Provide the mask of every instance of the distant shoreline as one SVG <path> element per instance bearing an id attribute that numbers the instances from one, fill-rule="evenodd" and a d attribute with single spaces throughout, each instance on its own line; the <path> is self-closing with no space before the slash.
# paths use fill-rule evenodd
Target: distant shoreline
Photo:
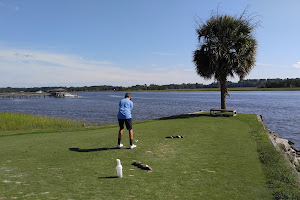
<path id="1" fill-rule="evenodd" d="M 265 88 L 247 87 L 243 87 L 239 88 L 228 88 L 229 91 L 300 91 L 300 87 L 294 88 Z M 153 91 L 220 91 L 220 88 L 203 88 L 201 89 L 179 89 L 161 90 L 150 90 Z"/>
<path id="2" fill-rule="evenodd" d="M 157 90 L 118 90 L 114 91 L 110 90 L 88 91 L 75 91 L 78 92 L 129 92 L 171 92 L 176 91 L 180 92 L 189 91 L 220 91 L 220 88 L 202 88 L 198 89 L 177 89 Z M 229 92 L 234 91 L 300 91 L 300 87 L 290 88 L 265 88 L 247 87 L 237 87 L 233 88 L 228 88 L 228 90 Z M 43 96 L 47 96 L 50 94 L 43 92 L 42 94 L 38 94 L 33 92 L 6 92 L 8 93 L 3 92 L 1 94 L 0 92 L 0 97 L 14 96 L 18 96 L 22 95 L 27 96 L 39 96 L 37 97 Z"/>
<path id="3" fill-rule="evenodd" d="M 78 92 L 171 92 L 175 91 L 173 92 L 179 91 L 177 92 L 192 91 L 220 91 L 220 88 L 201 88 L 199 89 L 175 89 L 157 90 L 118 90 L 114 91 L 110 90 L 96 91 L 75 91 Z M 300 91 L 300 87 L 292 88 L 265 88 L 247 87 L 239 87 L 237 88 L 228 88 L 229 92 L 232 91 Z"/>
<path id="4" fill-rule="evenodd" d="M 158 90 L 136 90 L 112 91 L 76 91 L 79 92 L 129 92 L 162 92 L 183 91 L 220 91 L 220 88 L 203 88 L 199 89 L 176 89 Z M 232 91 L 300 91 L 300 87 L 294 88 L 264 88 L 246 87 L 242 87 L 240 88 L 228 88 L 229 92 Z"/>

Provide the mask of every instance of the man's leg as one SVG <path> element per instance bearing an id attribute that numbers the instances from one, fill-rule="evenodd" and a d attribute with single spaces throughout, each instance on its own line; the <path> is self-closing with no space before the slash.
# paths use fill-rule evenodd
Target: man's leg
<path id="1" fill-rule="evenodd" d="M 137 146 L 133 144 L 133 136 L 132 123 L 132 119 L 127 119 L 125 122 L 127 130 L 129 131 L 130 146 L 131 149 L 136 147 Z"/>
<path id="2" fill-rule="evenodd" d="M 118 133 L 118 145 L 122 144 L 121 143 L 121 141 L 123 130 L 124 129 L 120 129 Z"/>
<path id="3" fill-rule="evenodd" d="M 129 133 L 130 145 L 133 145 L 133 130 L 131 130 L 133 129 L 129 130 Z"/>
<path id="4" fill-rule="evenodd" d="M 129 131 L 130 145 L 130 149 L 136 148 L 136 146 L 137 145 L 133 144 L 133 130 L 132 129 L 130 130 Z"/>
<path id="5" fill-rule="evenodd" d="M 132 123 L 132 119 L 127 119 L 125 122 L 127 130 L 129 131 L 129 135 L 130 145 L 133 145 L 133 136 Z"/>
<path id="6" fill-rule="evenodd" d="M 119 148 L 123 146 L 121 143 L 121 140 L 124 127 L 124 120 L 120 119 L 118 119 L 119 123 L 119 127 L 120 127 L 118 134 L 118 143 L 117 148 Z"/>

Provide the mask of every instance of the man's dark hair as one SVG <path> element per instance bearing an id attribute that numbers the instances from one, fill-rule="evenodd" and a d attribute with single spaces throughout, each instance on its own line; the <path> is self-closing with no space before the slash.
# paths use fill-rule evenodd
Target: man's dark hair
<path id="1" fill-rule="evenodd" d="M 125 98 L 130 97 L 131 97 L 131 93 L 126 93 L 125 96 Z"/>

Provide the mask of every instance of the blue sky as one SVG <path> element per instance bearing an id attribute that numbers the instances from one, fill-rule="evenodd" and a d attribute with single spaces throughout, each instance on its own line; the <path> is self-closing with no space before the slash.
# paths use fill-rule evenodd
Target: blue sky
<path id="1" fill-rule="evenodd" d="M 255 30 L 254 35 L 258 42 L 257 64 L 245 79 L 264 78 L 300 78 L 300 42 L 299 38 L 300 30 L 300 0 L 294 0 L 194 0 L 43 0 L 0 0 L 0 87 L 68 86 L 81 86 L 102 85 L 127 86 L 142 84 L 202 83 L 207 84 L 215 80 L 205 80 L 196 74 L 192 60 L 192 53 L 197 47 L 197 39 L 195 18 L 200 17 L 204 22 L 218 9 L 220 14 L 240 15 L 247 6 L 248 13 L 256 16 L 253 21 L 261 21 L 261 25 Z M 231 81 L 238 81 L 237 77 Z"/>

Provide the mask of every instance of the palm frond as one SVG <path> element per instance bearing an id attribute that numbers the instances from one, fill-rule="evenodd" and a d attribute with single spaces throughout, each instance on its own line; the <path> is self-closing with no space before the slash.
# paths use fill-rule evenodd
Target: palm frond
<path id="1" fill-rule="evenodd" d="M 242 78 L 248 74 L 255 63 L 255 60 L 257 45 L 256 41 L 251 34 L 253 30 L 253 26 L 250 24 L 249 20 L 245 20 L 241 17 L 239 18 L 226 15 L 217 15 L 212 17 L 205 23 L 198 27 L 197 31 L 199 44 L 199 48 L 194 52 L 193 59 L 197 73 L 204 78 L 213 78 L 218 79 L 230 76 L 232 77 L 236 75 Z"/>

